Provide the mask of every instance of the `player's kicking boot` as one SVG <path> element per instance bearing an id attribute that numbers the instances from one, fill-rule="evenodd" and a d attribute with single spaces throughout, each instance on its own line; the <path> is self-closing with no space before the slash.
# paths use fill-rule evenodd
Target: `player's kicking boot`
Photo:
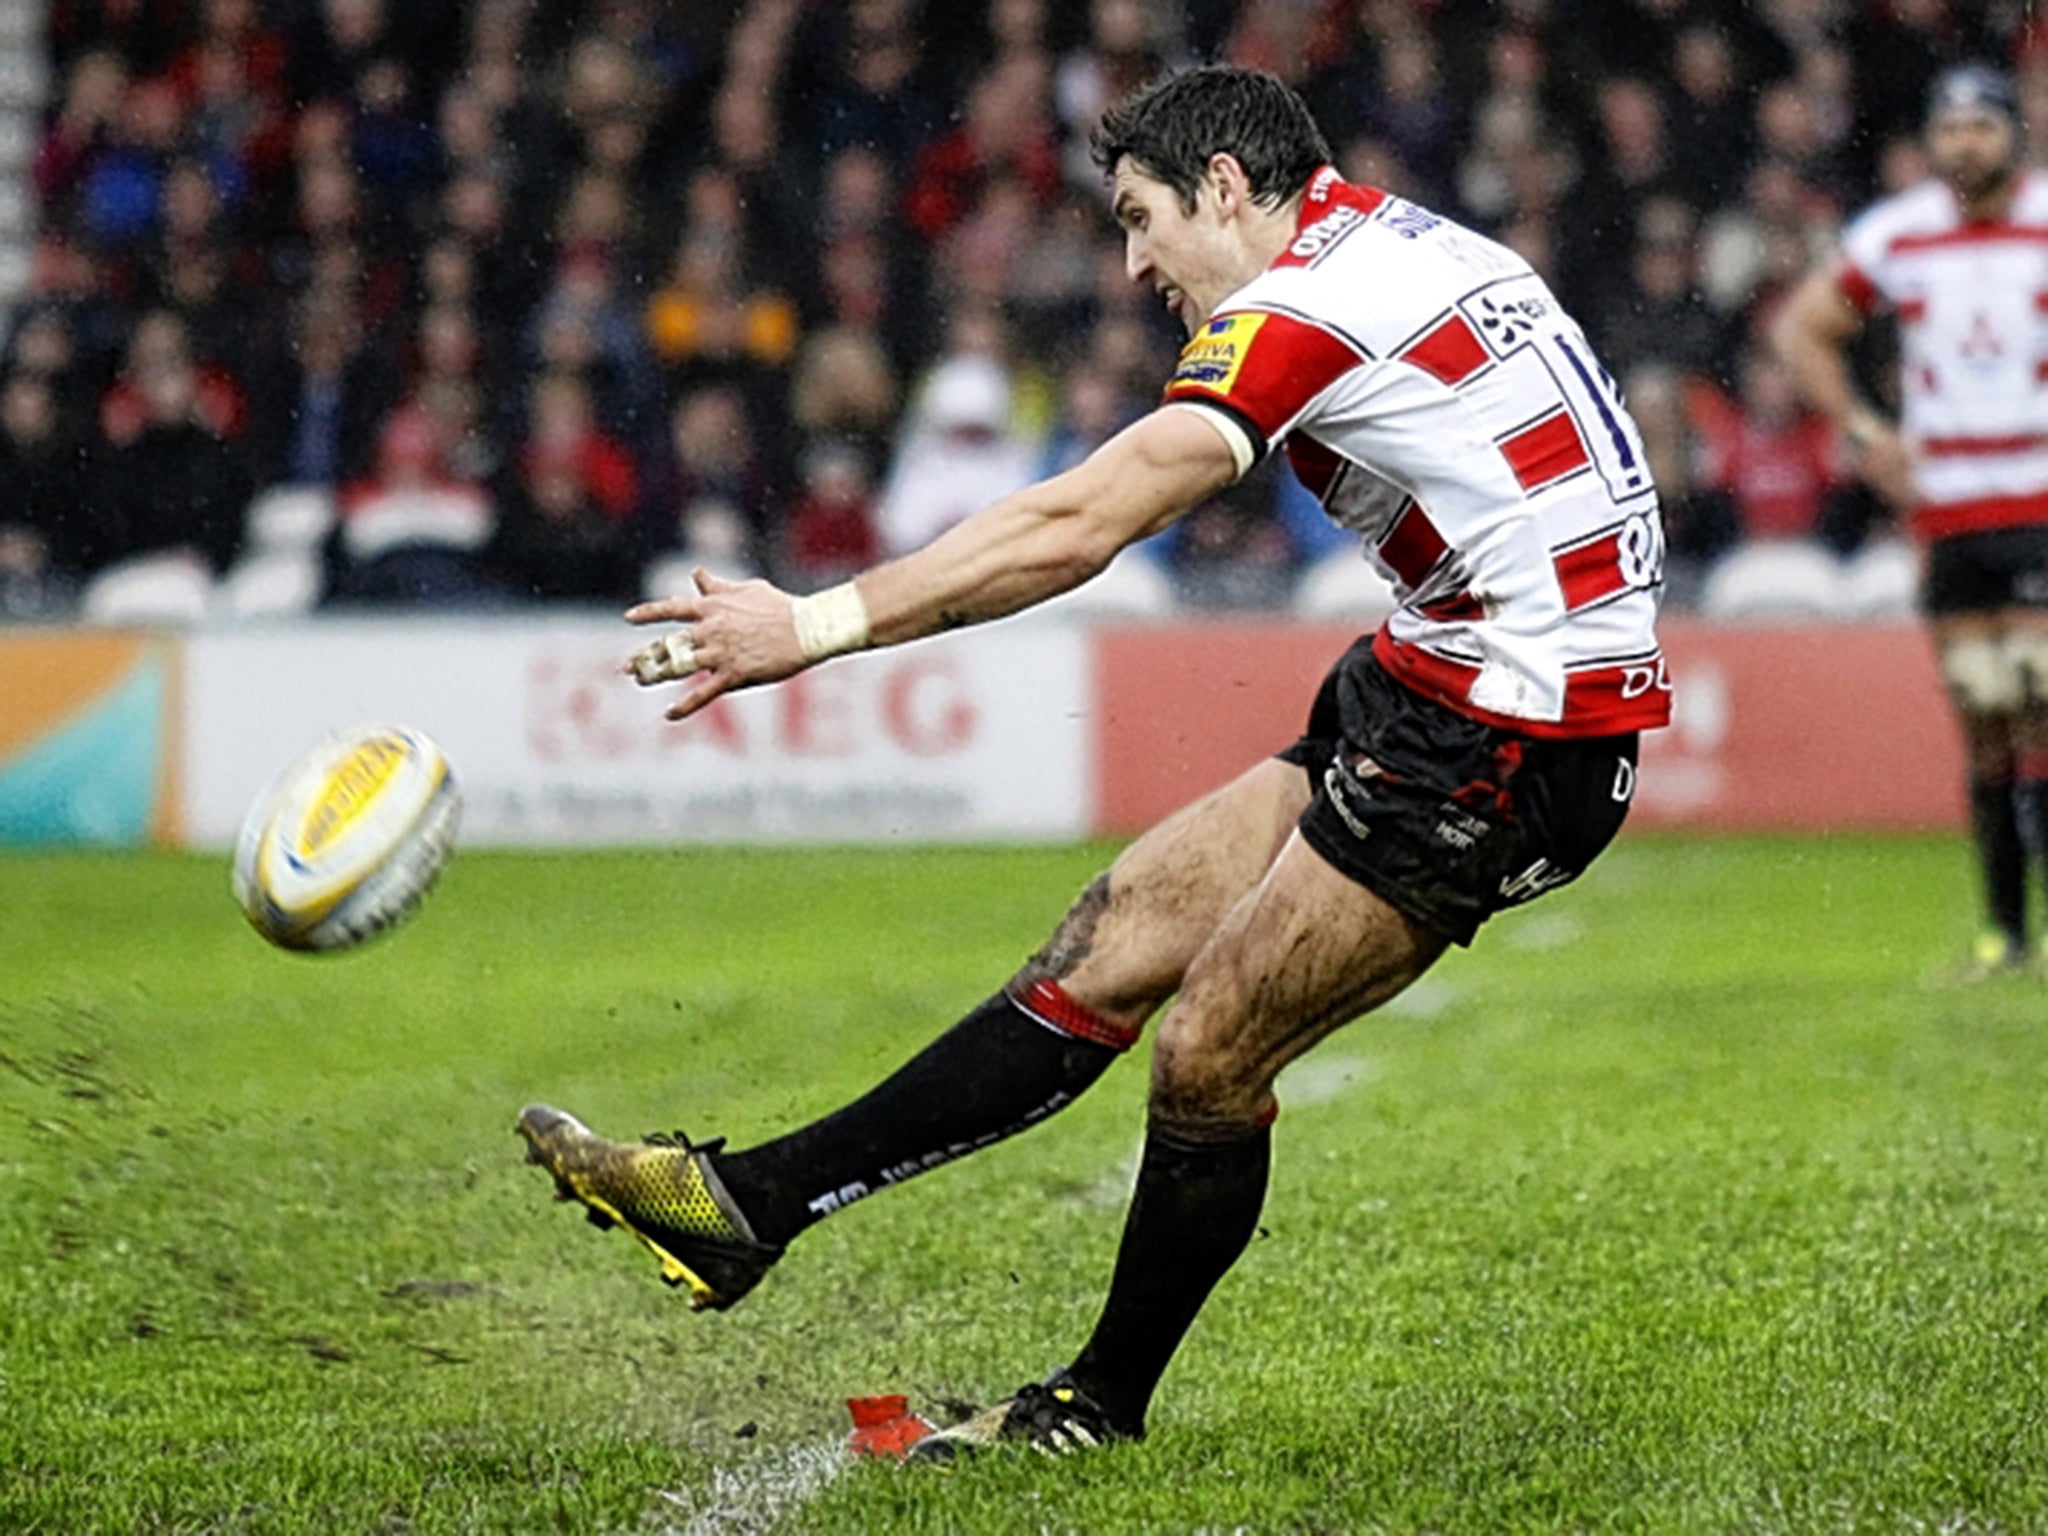
<path id="1" fill-rule="evenodd" d="M 529 1145 L 529 1160 L 544 1167 L 554 1178 L 560 1199 L 580 1201 L 597 1226 L 622 1226 L 659 1258 L 665 1282 L 688 1287 L 693 1308 L 723 1310 L 748 1293 L 782 1255 L 782 1247 L 760 1242 L 719 1179 L 708 1158 L 722 1143 L 693 1146 L 684 1138 L 651 1137 L 640 1143 L 614 1142 L 595 1134 L 570 1114 L 543 1104 L 523 1109 L 516 1129 Z"/>
<path id="2" fill-rule="evenodd" d="M 1028 1384 L 1014 1396 L 954 1426 L 936 1432 L 915 1443 L 908 1459 L 924 1463 L 945 1463 L 1003 1444 L 1027 1445 L 1043 1454 L 1058 1455 L 1144 1438 L 1143 1426 L 1120 1425 L 1064 1370 L 1056 1371 L 1044 1382 Z"/>

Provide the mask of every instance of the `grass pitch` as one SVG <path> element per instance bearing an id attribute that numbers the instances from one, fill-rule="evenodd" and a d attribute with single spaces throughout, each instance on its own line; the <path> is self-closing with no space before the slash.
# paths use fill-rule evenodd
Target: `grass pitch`
<path id="1" fill-rule="evenodd" d="M 521 1161 L 510 1123 L 529 1097 L 564 1103 L 614 1135 L 675 1126 L 752 1140 L 843 1101 L 1000 983 L 1106 857 L 1106 849 L 896 854 L 737 851 L 656 856 L 461 857 L 412 927 L 352 957 L 314 961 L 267 951 L 231 910 L 221 861 L 121 855 L 0 859 L 0 1532 L 655 1532 L 2043 1531 L 2048 1521 L 2048 982 L 1929 987 L 1967 939 L 1973 899 L 1962 849 L 1946 841 L 1630 840 L 1578 886 L 1498 922 L 1393 1010 L 1343 1032 L 1286 1079 L 1265 1228 L 1168 1375 L 1148 1444 L 1057 1465 L 1018 1455 L 937 1476 L 835 1459 L 847 1395 L 902 1389 L 922 1408 L 990 1399 L 1063 1359 L 1089 1328 L 1112 1255 L 1142 1119 L 1142 1050 L 1051 1126 L 854 1208 L 821 1227 L 734 1313 L 693 1317 L 630 1239 L 586 1228 Z"/>

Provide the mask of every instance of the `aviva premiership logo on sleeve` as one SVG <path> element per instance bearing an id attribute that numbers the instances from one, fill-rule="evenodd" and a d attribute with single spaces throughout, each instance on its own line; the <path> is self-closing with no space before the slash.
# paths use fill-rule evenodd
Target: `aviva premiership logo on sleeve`
<path id="1" fill-rule="evenodd" d="M 1268 317 L 1258 313 L 1238 313 L 1218 317 L 1207 322 L 1185 346 L 1168 389 L 1194 386 L 1226 395 L 1232 389 L 1255 337 Z"/>

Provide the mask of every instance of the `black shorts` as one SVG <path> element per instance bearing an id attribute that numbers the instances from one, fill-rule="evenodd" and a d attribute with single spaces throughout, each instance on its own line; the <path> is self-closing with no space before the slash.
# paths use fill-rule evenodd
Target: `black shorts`
<path id="1" fill-rule="evenodd" d="M 1379 666 L 1368 638 L 1357 641 L 1325 678 L 1310 713 L 1304 736 L 1277 756 L 1309 771 L 1313 798 L 1298 824 L 1305 841 L 1330 864 L 1416 922 L 1463 946 L 1489 916 L 1577 878 L 1616 835 L 1627 813 L 1635 784 L 1636 733 L 1572 740 L 1537 739 L 1470 719 L 1405 687 Z"/>
<path id="2" fill-rule="evenodd" d="M 2048 609 L 2048 525 L 1983 530 L 1935 541 L 1929 545 L 1922 591 L 1922 607 L 1930 615 L 1983 612 L 2009 608 Z"/>

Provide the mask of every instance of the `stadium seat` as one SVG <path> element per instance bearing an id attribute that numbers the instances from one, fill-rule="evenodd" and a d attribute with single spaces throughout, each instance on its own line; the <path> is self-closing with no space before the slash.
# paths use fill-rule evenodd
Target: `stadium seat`
<path id="1" fill-rule="evenodd" d="M 1871 541 L 1846 563 L 1843 580 L 1845 603 L 1849 616 L 1862 620 L 1904 620 L 1916 615 L 1921 568 L 1919 553 L 1904 539 L 1890 538 Z"/>
<path id="2" fill-rule="evenodd" d="M 323 563 L 312 549 L 255 549 L 243 558 L 221 582 L 221 595 L 227 615 L 239 619 L 294 617 L 308 613 L 319 603 L 324 583 Z"/>
<path id="3" fill-rule="evenodd" d="M 308 551 L 316 547 L 332 528 L 336 515 L 333 496 L 326 488 L 317 486 L 283 485 L 264 490 L 252 501 L 245 515 L 245 527 L 251 548 L 263 551 Z"/>
<path id="4" fill-rule="evenodd" d="M 88 581 L 81 598 L 81 615 L 87 623 L 111 626 L 188 626 L 202 623 L 213 609 L 217 588 L 202 559 L 186 551 L 172 551 L 139 556 L 108 567 Z"/>
<path id="5" fill-rule="evenodd" d="M 1391 585 L 1354 549 L 1339 549 L 1307 567 L 1295 589 L 1293 604 L 1295 615 L 1305 620 L 1340 620 L 1368 627 L 1390 615 L 1397 606 Z"/>
<path id="6" fill-rule="evenodd" d="M 1763 623 L 1794 621 L 1832 621 L 1848 617 L 1844 577 L 1840 561 L 1824 547 L 1807 541 L 1762 541 L 1740 546 L 1709 571 L 1700 593 L 1699 612 L 1703 618 L 1722 622 Z"/>

